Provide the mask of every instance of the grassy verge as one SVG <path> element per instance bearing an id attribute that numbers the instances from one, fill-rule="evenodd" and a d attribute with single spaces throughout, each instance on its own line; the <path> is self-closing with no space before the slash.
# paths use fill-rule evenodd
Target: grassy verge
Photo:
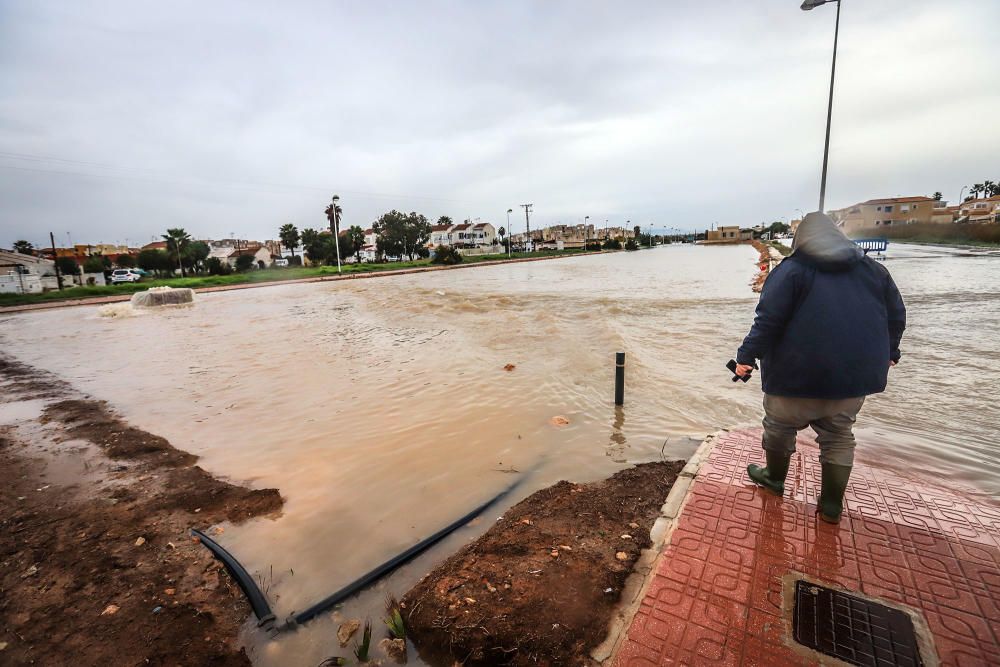
<path id="1" fill-rule="evenodd" d="M 883 236 L 894 242 L 942 245 L 960 245 L 995 248 L 1000 246 L 1000 225 L 991 223 L 957 224 L 918 224 L 893 226 L 859 230 L 852 234 L 853 237 L 862 238 L 873 236 Z"/>
<path id="2" fill-rule="evenodd" d="M 783 244 L 777 241 L 770 241 L 769 244 L 770 245 L 779 251 L 782 255 L 786 257 L 791 254 L 792 250 L 790 247 Z"/>
<path id="3" fill-rule="evenodd" d="M 221 276 L 202 276 L 145 280 L 139 283 L 125 283 L 117 285 L 76 287 L 36 294 L 0 294 L 0 307 L 96 297 L 129 294 L 159 286 L 181 287 L 195 289 L 199 288 L 302 279 L 337 275 L 337 266 L 320 266 L 316 267 L 295 267 L 258 270 Z M 431 266 L 429 259 L 420 259 L 412 261 L 379 263 L 343 264 L 341 274 L 366 273 L 384 271 L 394 271 Z M 562 256 L 581 254 L 580 250 L 542 250 L 530 253 L 513 253 L 511 258 Z M 463 263 L 467 264 L 508 259 L 508 255 L 499 253 L 464 258 Z"/>

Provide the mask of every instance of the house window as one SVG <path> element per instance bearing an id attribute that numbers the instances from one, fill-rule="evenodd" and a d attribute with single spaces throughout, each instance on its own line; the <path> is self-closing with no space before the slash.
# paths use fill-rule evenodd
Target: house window
<path id="1" fill-rule="evenodd" d="M 884 212 L 888 213 L 892 212 L 894 206 L 888 205 L 884 207 Z"/>

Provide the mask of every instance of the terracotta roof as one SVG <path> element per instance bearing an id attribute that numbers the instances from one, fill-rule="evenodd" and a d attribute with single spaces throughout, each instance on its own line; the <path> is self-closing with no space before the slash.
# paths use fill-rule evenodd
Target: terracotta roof
<path id="1" fill-rule="evenodd" d="M 936 201 L 931 198 L 924 196 L 913 196 L 909 197 L 885 198 L 877 199 L 873 199 L 862 202 L 862 205 L 887 204 L 899 203 L 922 202 Z"/>
<path id="2" fill-rule="evenodd" d="M 490 223 L 478 223 L 473 226 L 473 229 L 483 229 Z"/>
<path id="3" fill-rule="evenodd" d="M 986 198 L 972 199 L 962 202 L 961 207 L 967 207 L 972 205 L 976 203 L 991 202 L 1000 202 L 1000 195 L 997 195 Z"/>
<path id="4" fill-rule="evenodd" d="M 462 223 L 464 224 L 459 224 L 454 226 L 451 231 L 463 231 L 468 229 L 473 225 L 471 225 L 467 223 Z"/>
<path id="5" fill-rule="evenodd" d="M 446 231 L 452 226 L 450 225 L 435 225 L 430 228 L 432 233 L 433 232 L 437 232 Z"/>

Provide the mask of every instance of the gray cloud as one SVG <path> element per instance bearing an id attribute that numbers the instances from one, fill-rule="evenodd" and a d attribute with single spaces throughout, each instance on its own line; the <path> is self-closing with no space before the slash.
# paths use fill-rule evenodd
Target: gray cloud
<path id="1" fill-rule="evenodd" d="M 169 226 L 183 226 L 198 237 L 273 237 L 281 222 L 321 227 L 324 207 L 333 192 L 342 195 L 346 222 L 366 225 L 389 207 L 503 222 L 506 208 L 533 201 L 538 225 L 583 218 L 701 229 L 713 223 L 754 224 L 816 207 L 834 7 L 801 13 L 796 0 L 758 2 L 584 3 L 578 2 L 426 3 L 256 3 L 6 2 L 0 10 L 0 246 L 22 237 L 38 242 L 50 230 L 78 241 L 145 241 Z M 885 0 L 877 3 L 847 2 L 843 11 L 828 204 L 839 207 L 872 196 L 942 192 L 954 200 L 962 184 L 999 176 L 1000 135 L 991 124 L 1000 112 L 1000 47 L 970 28 L 1000 24 L 998 3 Z"/>

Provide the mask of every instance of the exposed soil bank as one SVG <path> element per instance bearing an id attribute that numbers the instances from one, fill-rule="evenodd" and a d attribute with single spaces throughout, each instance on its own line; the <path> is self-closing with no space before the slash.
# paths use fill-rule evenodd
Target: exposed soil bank
<path id="1" fill-rule="evenodd" d="M 250 612 L 245 601 L 207 551 L 188 537 L 189 529 L 276 512 L 283 503 L 276 489 L 252 490 L 218 480 L 193 464 L 197 457 L 173 448 L 165 439 L 126 424 L 103 403 L 79 397 L 59 379 L 0 356 L 3 406 L 42 398 L 50 400 L 41 416 L 0 427 L 0 578 L 0 664 L 99 665 L 249 665 L 248 659 L 236 642 L 238 630 Z M 81 470 L 66 472 L 67 461 L 81 461 Z"/>
<path id="2" fill-rule="evenodd" d="M 603 640 L 626 579 L 642 549 L 651 545 L 649 532 L 684 461 L 642 464 L 619 472 L 607 480 L 588 484 L 561 483 L 535 493 L 509 510 L 487 533 L 458 552 L 417 584 L 402 600 L 408 633 L 424 659 L 432 664 L 499 665 L 589 665 L 589 651 Z"/>

